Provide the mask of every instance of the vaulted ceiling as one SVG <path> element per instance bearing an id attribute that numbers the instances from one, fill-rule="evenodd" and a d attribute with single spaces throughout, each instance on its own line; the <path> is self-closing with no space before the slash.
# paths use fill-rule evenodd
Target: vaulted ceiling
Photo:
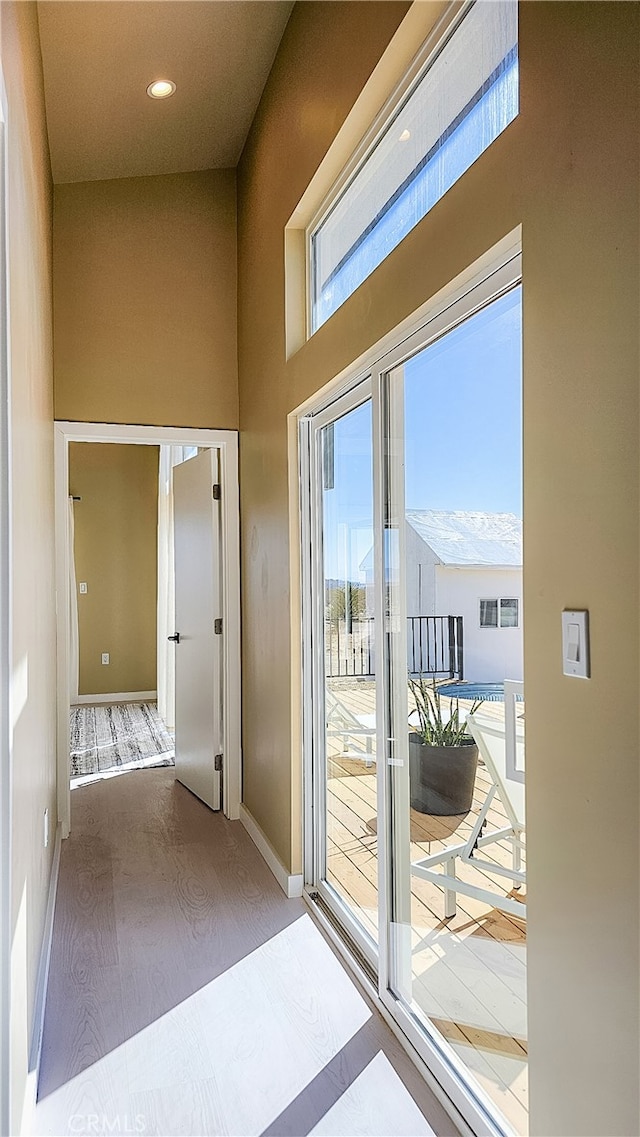
<path id="1" fill-rule="evenodd" d="M 38 5 L 48 130 L 54 183 L 58 183 L 188 171 L 236 165 L 293 4 L 290 0 L 67 0 L 40 0 Z M 177 91 L 168 99 L 154 100 L 146 94 L 147 85 L 160 78 L 173 80 Z"/>

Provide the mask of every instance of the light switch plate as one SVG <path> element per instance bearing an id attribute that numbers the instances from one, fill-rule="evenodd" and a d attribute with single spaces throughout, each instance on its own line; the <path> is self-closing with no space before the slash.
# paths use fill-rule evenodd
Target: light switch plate
<path id="1" fill-rule="evenodd" d="M 87 588 L 87 583 L 85 582 L 80 582 L 79 585 L 79 590 L 80 594 L 87 594 L 88 589 Z"/>
<path id="2" fill-rule="evenodd" d="M 562 631 L 563 673 L 569 677 L 590 678 L 590 654 L 588 610 L 563 610 L 562 615 Z"/>

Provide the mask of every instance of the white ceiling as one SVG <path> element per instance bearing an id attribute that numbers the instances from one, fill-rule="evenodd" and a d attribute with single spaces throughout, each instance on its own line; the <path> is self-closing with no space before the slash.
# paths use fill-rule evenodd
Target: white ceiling
<path id="1" fill-rule="evenodd" d="M 47 120 L 53 176 L 56 183 L 147 175 L 236 166 L 293 4 L 290 0 L 100 0 L 38 0 Z M 166 77 L 177 83 L 176 93 L 167 100 L 153 100 L 145 93 L 149 82 Z"/>

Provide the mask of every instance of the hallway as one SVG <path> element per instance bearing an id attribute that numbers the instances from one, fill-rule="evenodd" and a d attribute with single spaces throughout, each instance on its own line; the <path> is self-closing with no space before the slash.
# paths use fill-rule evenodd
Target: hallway
<path id="1" fill-rule="evenodd" d="M 284 1135 L 321 1134 L 452 1134 L 456 1131 L 383 1021 L 366 1001 L 311 920 L 301 900 L 287 900 L 242 826 L 211 812 L 175 780 L 173 770 L 159 768 L 110 778 L 72 791 L 72 836 L 63 843 L 35 1127 L 37 1134 L 97 1133 Z"/>

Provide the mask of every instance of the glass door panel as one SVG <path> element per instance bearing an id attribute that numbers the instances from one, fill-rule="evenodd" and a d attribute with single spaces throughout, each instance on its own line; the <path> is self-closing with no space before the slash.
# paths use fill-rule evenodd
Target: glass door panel
<path id="1" fill-rule="evenodd" d="M 526 905 L 524 823 L 524 703 L 522 637 L 521 291 L 518 286 L 484 307 L 386 375 L 385 538 L 386 697 L 388 701 L 389 919 L 389 986 L 394 995 L 430 1037 L 449 1045 L 478 1099 L 495 1104 L 519 1134 L 527 1131 Z"/>
<path id="2" fill-rule="evenodd" d="M 321 528 L 321 613 L 316 605 L 321 658 L 324 705 L 321 746 L 322 788 L 320 806 L 323 816 L 319 875 L 330 903 L 335 900 L 372 946 L 378 941 L 377 793 L 376 766 L 376 696 L 375 683 L 372 405 L 369 399 L 317 429 L 317 482 L 321 488 L 317 522 Z"/>

